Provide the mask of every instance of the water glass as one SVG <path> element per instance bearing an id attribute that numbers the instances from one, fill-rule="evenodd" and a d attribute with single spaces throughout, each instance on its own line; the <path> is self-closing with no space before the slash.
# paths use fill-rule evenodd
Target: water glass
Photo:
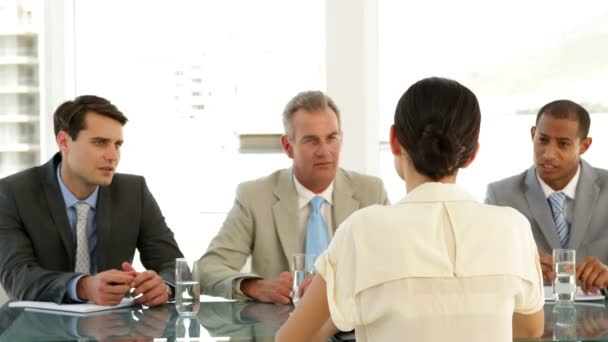
<path id="1" fill-rule="evenodd" d="M 560 302 L 556 302 L 553 309 L 553 318 L 554 322 L 553 327 L 553 340 L 558 341 L 577 341 L 576 322 L 576 308 L 573 302 L 562 301 Z"/>
<path id="2" fill-rule="evenodd" d="M 183 316 L 194 316 L 198 312 L 200 305 L 200 288 L 197 265 L 197 262 L 188 262 L 188 260 L 184 258 L 178 258 L 176 261 L 175 282 L 176 280 L 175 297 L 175 303 L 177 312 Z"/>
<path id="3" fill-rule="evenodd" d="M 553 263 L 555 275 L 555 279 L 553 285 L 553 293 L 554 291 L 556 301 L 574 301 L 576 292 L 575 265 L 575 249 L 553 249 Z"/>
<path id="4" fill-rule="evenodd" d="M 293 277 L 292 300 L 294 305 L 298 305 L 297 304 L 301 298 L 300 291 L 300 286 L 304 280 L 314 274 L 314 262 L 316 256 L 312 254 L 299 253 L 293 255 L 293 262 L 292 267 Z"/>

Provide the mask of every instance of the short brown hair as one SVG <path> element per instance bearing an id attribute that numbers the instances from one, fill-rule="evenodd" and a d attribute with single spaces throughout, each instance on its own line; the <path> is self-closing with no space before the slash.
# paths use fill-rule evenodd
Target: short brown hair
<path id="1" fill-rule="evenodd" d="M 53 117 L 54 121 L 54 127 L 55 137 L 61 131 L 65 131 L 75 141 L 81 130 L 85 129 L 85 114 L 90 111 L 110 118 L 119 122 L 124 126 L 128 120 L 124 114 L 114 105 L 109 101 L 101 97 L 90 95 L 84 95 L 76 98 L 72 101 L 67 101 L 60 105 L 56 110 Z"/>

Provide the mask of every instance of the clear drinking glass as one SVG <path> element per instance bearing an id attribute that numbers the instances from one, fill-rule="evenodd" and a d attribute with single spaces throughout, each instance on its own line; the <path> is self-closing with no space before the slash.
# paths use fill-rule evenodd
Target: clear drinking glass
<path id="1" fill-rule="evenodd" d="M 292 300 L 294 305 L 298 305 L 297 304 L 301 298 L 300 290 L 300 286 L 307 277 L 311 277 L 314 273 L 314 263 L 316 256 L 312 254 L 299 253 L 293 255 L 293 262 L 292 266 L 293 278 L 293 285 L 292 292 L 293 290 Z"/>
<path id="2" fill-rule="evenodd" d="M 195 316 L 200 307 L 200 287 L 197 266 L 197 262 L 188 262 L 188 260 L 184 258 L 178 258 L 176 261 L 175 282 L 176 280 L 175 295 L 175 303 L 177 312 L 183 316 Z"/>
<path id="3" fill-rule="evenodd" d="M 555 275 L 555 279 L 553 285 L 553 290 L 556 301 L 574 301 L 576 292 L 575 267 L 575 249 L 553 249 L 553 263 Z"/>

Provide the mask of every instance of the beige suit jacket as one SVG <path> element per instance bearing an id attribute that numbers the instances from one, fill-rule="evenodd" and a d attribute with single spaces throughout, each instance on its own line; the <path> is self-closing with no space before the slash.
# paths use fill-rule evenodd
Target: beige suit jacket
<path id="1" fill-rule="evenodd" d="M 211 242 L 206 252 L 199 261 L 202 293 L 210 295 L 234 299 L 234 284 L 239 278 L 272 278 L 290 269 L 289 258 L 298 251 L 298 245 L 303 242 L 296 240 L 296 227 L 298 223 L 297 194 L 294 183 L 292 169 L 283 169 L 259 179 L 243 183 L 238 186 L 235 202 L 218 234 Z M 333 200 L 333 227 L 338 227 L 352 212 L 373 204 L 388 204 L 386 191 L 382 182 L 379 178 L 364 175 L 339 169 L 334 181 Z M 250 254 L 252 258 L 251 273 L 240 272 Z"/>

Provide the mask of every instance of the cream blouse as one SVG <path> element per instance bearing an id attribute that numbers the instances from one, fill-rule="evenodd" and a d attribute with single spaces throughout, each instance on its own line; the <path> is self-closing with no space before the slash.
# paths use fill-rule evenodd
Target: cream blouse
<path id="1" fill-rule="evenodd" d="M 319 257 L 316 264 L 319 273 L 326 281 L 328 302 L 332 320 L 341 331 L 355 330 L 357 341 L 428 340 L 512 341 L 512 312 L 531 314 L 542 309 L 544 302 L 541 271 L 538 254 L 528 221 L 522 214 L 511 208 L 480 204 L 454 184 L 426 183 L 417 187 L 398 203 L 390 206 L 373 206 L 354 212 L 338 229 L 326 252 Z"/>

